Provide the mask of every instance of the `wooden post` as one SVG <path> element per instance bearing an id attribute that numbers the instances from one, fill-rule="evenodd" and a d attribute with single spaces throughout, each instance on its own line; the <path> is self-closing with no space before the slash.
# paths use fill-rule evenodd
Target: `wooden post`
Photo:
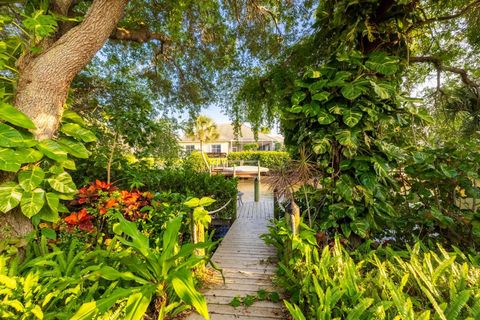
<path id="1" fill-rule="evenodd" d="M 258 181 L 260 182 L 261 173 L 260 166 L 260 160 L 257 161 L 257 166 L 258 170 L 257 175 Z"/>
<path id="2" fill-rule="evenodd" d="M 289 220 L 290 218 L 291 229 L 293 234 L 296 235 L 299 233 L 300 228 L 299 223 L 300 225 L 300 209 L 296 203 L 292 200 L 291 206 L 290 211 L 291 209 Z"/>
<path id="3" fill-rule="evenodd" d="M 196 221 L 194 221 L 193 214 L 192 212 L 190 216 L 191 218 L 192 239 L 192 243 L 195 244 L 205 242 L 205 233 L 204 226 L 200 223 Z M 204 256 L 205 254 L 205 249 L 201 248 L 197 248 L 194 253 L 198 256 Z M 205 267 L 205 265 L 203 262 L 198 265 L 197 270 L 199 271 L 203 271 Z"/>
<path id="4" fill-rule="evenodd" d="M 259 202 L 260 196 L 260 182 L 258 178 L 255 178 L 254 183 L 254 200 L 255 202 Z"/>
<path id="5" fill-rule="evenodd" d="M 280 210 L 278 196 L 278 191 L 276 187 L 273 192 L 274 210 L 274 219 L 277 220 L 280 218 Z"/>

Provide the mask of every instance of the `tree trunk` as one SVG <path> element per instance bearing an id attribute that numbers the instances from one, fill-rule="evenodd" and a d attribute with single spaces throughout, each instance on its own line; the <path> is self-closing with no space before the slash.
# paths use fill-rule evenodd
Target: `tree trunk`
<path id="1" fill-rule="evenodd" d="M 207 159 L 206 158 L 206 157 L 203 151 L 203 142 L 204 141 L 200 140 L 200 149 L 202 157 L 203 160 L 206 166 L 209 173 L 210 175 L 211 173 L 211 169 Z"/>
<path id="2" fill-rule="evenodd" d="M 93 57 L 104 44 L 121 18 L 128 0 L 94 0 L 82 23 L 68 31 L 55 41 L 51 43 L 46 38 L 44 51 L 39 54 L 27 53 L 18 60 L 19 79 L 14 103 L 17 108 L 31 118 L 37 128 L 33 132 L 37 140 L 47 139 L 54 137 L 58 130 L 69 88 L 72 80 Z M 14 212 L 0 216 L 0 225 L 12 229 L 11 235 L 20 236 L 29 232 L 32 228 L 30 221 L 19 212 Z"/>
<path id="3" fill-rule="evenodd" d="M 14 103 L 16 107 L 30 117 L 37 127 L 34 133 L 37 139 L 44 139 L 53 137 L 57 131 L 63 111 L 63 106 L 72 80 L 93 57 L 104 44 L 122 16 L 128 0 L 94 0 L 83 22 L 77 26 L 71 29 L 38 55 L 27 54 L 20 58 L 18 63 L 19 75 L 18 85 Z"/>

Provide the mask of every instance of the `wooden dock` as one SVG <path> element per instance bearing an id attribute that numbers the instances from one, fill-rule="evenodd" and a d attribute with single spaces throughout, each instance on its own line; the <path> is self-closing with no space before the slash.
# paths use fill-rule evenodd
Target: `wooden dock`
<path id="1" fill-rule="evenodd" d="M 275 303 L 268 301 L 258 301 L 249 307 L 241 306 L 235 308 L 229 305 L 234 297 L 244 297 L 248 295 L 254 295 L 260 290 L 276 291 L 271 281 L 276 270 L 275 257 L 275 249 L 266 245 L 259 236 L 267 232 L 268 221 L 273 217 L 273 202 L 269 197 L 260 202 L 248 201 L 238 208 L 237 218 L 212 258 L 223 270 L 226 280 L 224 285 L 220 275 L 215 275 L 215 284 L 204 290 L 208 305 L 210 315 L 212 320 L 228 320 L 232 319 L 243 320 L 254 320 L 286 319 L 281 302 Z M 192 320 L 204 319 L 199 314 L 192 314 L 186 318 Z"/>

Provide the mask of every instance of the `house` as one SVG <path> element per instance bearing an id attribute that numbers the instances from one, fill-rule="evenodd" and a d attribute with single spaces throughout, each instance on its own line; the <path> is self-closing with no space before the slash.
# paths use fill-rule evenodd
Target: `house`
<path id="1" fill-rule="evenodd" d="M 219 136 L 215 141 L 204 142 L 203 149 L 209 156 L 224 156 L 230 152 L 235 151 L 242 151 L 245 145 L 255 143 L 259 145 L 259 150 L 278 150 L 283 143 L 283 137 L 277 135 L 267 134 L 259 132 L 257 141 L 255 139 L 253 129 L 245 125 L 241 125 L 238 137 L 235 136 L 234 129 L 231 124 L 218 124 L 217 129 Z M 199 141 L 185 135 L 180 139 L 179 144 L 186 153 L 189 153 L 195 150 L 200 150 L 200 141 Z"/>

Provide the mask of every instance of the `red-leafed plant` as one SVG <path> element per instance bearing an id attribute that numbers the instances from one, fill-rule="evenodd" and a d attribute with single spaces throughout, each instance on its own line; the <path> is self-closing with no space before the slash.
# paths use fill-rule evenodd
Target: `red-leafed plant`
<path id="1" fill-rule="evenodd" d="M 63 219 L 67 227 L 67 231 L 80 231 L 92 233 L 97 232 L 106 234 L 110 228 L 107 228 L 110 216 L 117 212 L 121 213 L 126 220 L 135 221 L 148 218 L 148 214 L 152 209 L 152 201 L 153 195 L 149 192 L 121 190 L 111 184 L 97 180 L 89 185 L 80 189 L 74 200 L 70 202 L 71 213 Z"/>

